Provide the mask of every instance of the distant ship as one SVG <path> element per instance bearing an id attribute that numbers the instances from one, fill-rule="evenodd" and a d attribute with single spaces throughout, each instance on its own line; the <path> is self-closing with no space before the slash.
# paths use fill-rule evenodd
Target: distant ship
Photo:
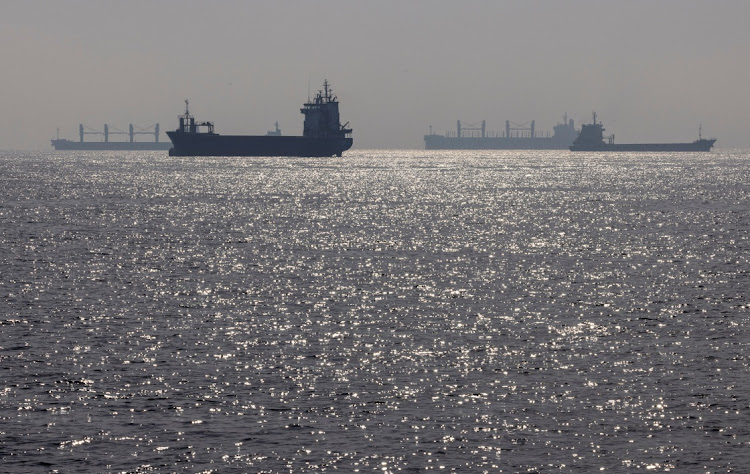
<path id="1" fill-rule="evenodd" d="M 106 123 L 102 132 L 88 129 L 82 124 L 79 125 L 79 141 L 57 138 L 50 141 L 55 150 L 115 150 L 119 151 L 128 150 L 169 150 L 171 146 L 171 142 L 159 142 L 159 125 L 158 123 L 151 127 L 144 129 L 136 130 L 132 124 L 129 125 L 129 132 L 124 132 L 114 129 L 110 132 L 110 128 Z M 129 141 L 110 141 L 110 135 L 116 135 L 114 134 L 129 135 Z M 103 141 L 85 141 L 84 138 L 86 134 L 103 135 Z M 153 135 L 155 141 L 135 141 L 135 137 L 140 134 Z"/>
<path id="2" fill-rule="evenodd" d="M 710 151 L 717 139 L 703 139 L 700 127 L 699 129 L 699 139 L 689 143 L 660 143 L 638 144 L 614 144 L 614 135 L 605 138 L 603 135 L 604 129 L 602 124 L 596 122 L 597 114 L 593 113 L 593 124 L 582 124 L 581 132 L 570 147 L 570 151 L 637 151 L 660 152 L 706 152 Z"/>
<path id="3" fill-rule="evenodd" d="M 214 132 L 213 122 L 197 122 L 189 112 L 187 99 L 185 114 L 179 117 L 179 126 L 176 130 L 167 132 L 173 146 L 169 153 L 172 156 L 276 156 L 315 157 L 340 156 L 352 146 L 353 140 L 350 136 L 352 129 L 340 124 L 338 99 L 333 94 L 326 80 L 323 85 L 323 90 L 319 91 L 314 99 L 305 103 L 300 111 L 305 116 L 302 136 L 282 136 L 277 123 L 276 130 L 264 135 L 253 136 L 235 135 L 221 135 Z"/>
<path id="4" fill-rule="evenodd" d="M 514 149 L 555 149 L 564 150 L 570 147 L 577 134 L 573 120 L 565 116 L 562 123 L 559 123 L 553 127 L 553 134 L 538 133 L 533 119 L 528 127 L 526 124 L 518 125 L 506 120 L 505 133 L 488 133 L 486 129 L 486 121 L 482 121 L 480 126 L 465 126 L 459 119 L 455 132 L 449 132 L 443 135 L 435 134 L 430 130 L 430 134 L 424 136 L 426 150 L 493 149 L 497 150 Z"/>

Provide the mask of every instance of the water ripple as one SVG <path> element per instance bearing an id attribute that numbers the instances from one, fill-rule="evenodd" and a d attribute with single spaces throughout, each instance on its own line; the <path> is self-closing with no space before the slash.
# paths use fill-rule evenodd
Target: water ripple
<path id="1" fill-rule="evenodd" d="M 750 210 L 748 153 L 673 154 L 575 154 L 555 152 L 486 152 L 356 151 L 341 159 L 176 159 L 153 153 L 7 153 L 0 156 L 0 295 L 4 308 L 0 321 L 0 458 L 10 471 L 215 472 L 291 472 L 437 470 L 457 472 L 636 471 L 733 471 L 747 465 L 750 436 L 748 369 Z"/>

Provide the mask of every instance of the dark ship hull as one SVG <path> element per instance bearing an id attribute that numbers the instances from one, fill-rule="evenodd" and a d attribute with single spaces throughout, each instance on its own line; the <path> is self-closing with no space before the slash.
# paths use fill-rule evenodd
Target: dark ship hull
<path id="1" fill-rule="evenodd" d="M 706 152 L 710 151 L 716 139 L 701 139 L 690 143 L 663 143 L 641 144 L 617 144 L 611 143 L 571 145 L 570 151 L 601 151 L 624 152 Z"/>
<path id="2" fill-rule="evenodd" d="M 566 142 L 560 142 L 556 141 L 551 138 L 542 138 L 538 137 L 534 138 L 496 137 L 448 137 L 440 135 L 424 135 L 425 150 L 540 150 L 566 150 L 570 145 L 570 141 Z"/>
<path id="3" fill-rule="evenodd" d="M 83 142 L 64 139 L 52 139 L 51 143 L 55 150 L 85 150 L 98 151 L 103 150 L 122 151 L 135 150 L 139 151 L 158 150 L 169 150 L 172 145 L 168 142 Z"/>
<path id="4" fill-rule="evenodd" d="M 221 135 L 214 132 L 213 122 L 197 122 L 189 112 L 187 99 L 185 113 L 179 117 L 179 127 L 175 130 L 167 133 L 174 147 L 169 152 L 170 156 L 268 156 L 317 157 L 342 156 L 343 152 L 351 148 L 353 141 L 350 135 L 352 130 L 339 122 L 339 103 L 325 80 L 323 90 L 319 91 L 315 98 L 305 103 L 300 111 L 305 116 L 302 136 L 282 136 L 277 123 L 276 130 L 265 135 L 252 136 L 230 135 Z"/>
<path id="5" fill-rule="evenodd" d="M 300 136 L 244 136 L 198 133 L 194 134 L 171 131 L 167 133 L 174 147 L 169 152 L 170 156 L 278 156 L 301 157 L 316 157 L 339 156 L 345 151 L 351 148 L 353 142 L 352 138 L 311 138 Z"/>

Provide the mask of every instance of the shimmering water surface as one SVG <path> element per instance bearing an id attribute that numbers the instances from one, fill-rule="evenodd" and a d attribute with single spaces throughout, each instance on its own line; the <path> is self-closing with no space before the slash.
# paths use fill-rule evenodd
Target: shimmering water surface
<path id="1" fill-rule="evenodd" d="M 0 153 L 0 458 L 3 472 L 393 472 L 401 471 L 490 472 L 612 471 L 747 472 L 750 461 L 750 153 L 742 151 L 701 154 L 574 154 L 566 152 L 480 152 L 354 151 L 342 159 L 170 158 L 158 153 Z"/>

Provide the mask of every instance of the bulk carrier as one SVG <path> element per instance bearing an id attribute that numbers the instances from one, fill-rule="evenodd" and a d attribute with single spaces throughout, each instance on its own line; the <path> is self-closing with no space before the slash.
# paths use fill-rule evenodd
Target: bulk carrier
<path id="1" fill-rule="evenodd" d="M 594 111 L 592 124 L 584 124 L 580 133 L 573 143 L 570 147 L 570 151 L 627 151 L 668 152 L 706 152 L 710 151 L 717 139 L 703 139 L 700 126 L 699 128 L 699 139 L 688 143 L 657 143 L 635 144 L 614 144 L 614 135 L 605 138 L 603 134 L 604 130 L 603 124 L 596 121 L 597 115 Z"/>
<path id="2" fill-rule="evenodd" d="M 326 80 L 322 88 L 313 100 L 308 100 L 300 110 L 304 117 L 303 136 L 282 136 L 278 126 L 275 131 L 265 135 L 250 136 L 240 135 L 221 135 L 214 132 L 214 124 L 210 122 L 196 122 L 189 111 L 187 99 L 185 113 L 179 117 L 179 126 L 176 130 L 166 132 L 173 145 L 169 152 L 170 156 L 270 156 L 317 157 L 340 156 L 352 146 L 353 140 L 350 136 L 352 129 L 340 124 L 338 99 L 332 92 Z"/>
<path id="3" fill-rule="evenodd" d="M 482 121 L 481 126 L 471 124 L 467 126 L 459 120 L 455 132 L 448 132 L 443 135 L 432 133 L 424 136 L 425 149 L 432 150 L 492 149 L 496 150 L 517 149 L 535 149 L 566 150 L 571 146 L 577 134 L 573 119 L 568 120 L 566 115 L 562 122 L 553 127 L 553 134 L 545 133 L 539 133 L 536 129 L 534 119 L 528 124 L 516 124 L 506 120 L 504 133 L 500 132 L 494 133 L 486 131 L 486 121 Z"/>
<path id="4" fill-rule="evenodd" d="M 51 140 L 52 146 L 57 150 L 115 150 L 119 151 L 136 150 L 169 150 L 171 146 L 170 142 L 159 142 L 159 125 L 158 123 L 153 126 L 142 129 L 137 129 L 130 123 L 128 132 L 121 131 L 113 127 L 111 131 L 109 125 L 104 124 L 103 132 L 90 129 L 79 123 L 79 141 L 68 140 L 59 138 L 59 131 L 57 138 Z M 129 141 L 110 141 L 110 135 L 129 135 Z M 85 135 L 99 135 L 103 137 L 103 141 L 84 141 Z M 136 141 L 136 135 L 153 135 L 154 141 Z"/>

